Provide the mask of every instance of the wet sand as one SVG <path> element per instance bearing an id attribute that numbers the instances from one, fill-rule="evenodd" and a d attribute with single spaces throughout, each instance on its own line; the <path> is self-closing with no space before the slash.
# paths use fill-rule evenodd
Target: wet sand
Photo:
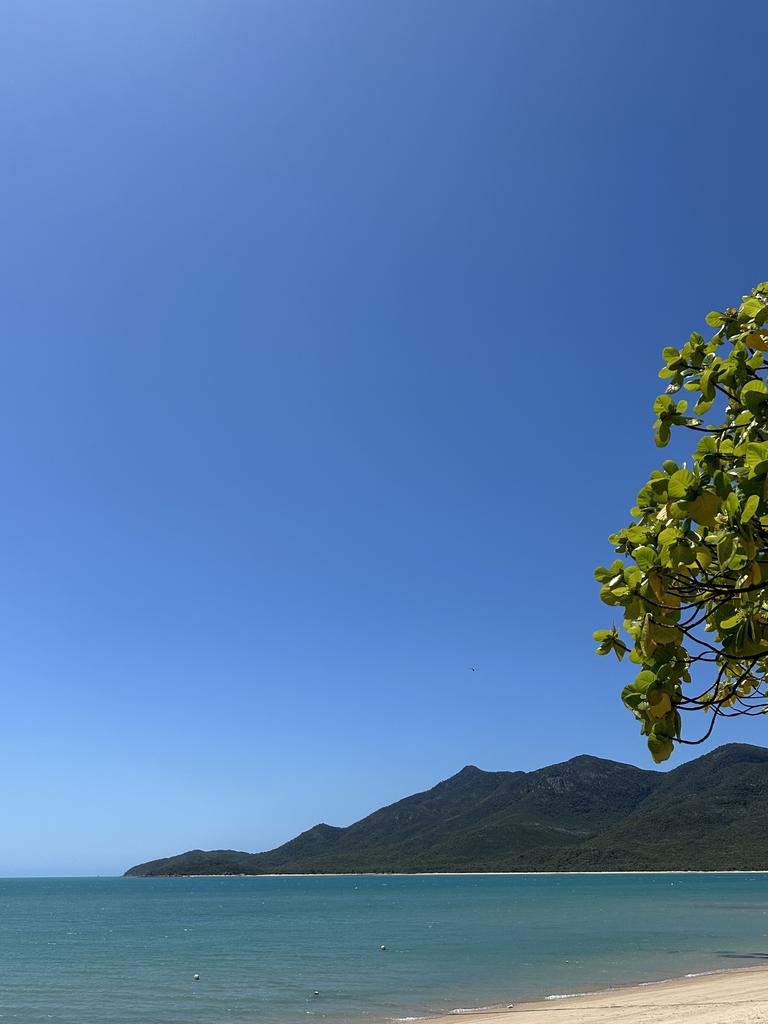
<path id="1" fill-rule="evenodd" d="M 515 1005 L 511 1007 L 448 1015 L 434 1019 L 430 1024 L 455 1024 L 459 1020 L 466 1024 L 768 1024 L 768 967 L 754 967 L 701 976 L 652 983 L 596 993 Z"/>

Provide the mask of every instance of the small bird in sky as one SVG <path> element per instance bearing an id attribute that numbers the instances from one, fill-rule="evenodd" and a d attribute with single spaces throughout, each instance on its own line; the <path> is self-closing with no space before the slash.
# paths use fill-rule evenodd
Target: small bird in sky
<path id="1" fill-rule="evenodd" d="M 475 672 L 476 670 L 476 668 L 474 667 L 470 667 L 469 671 Z"/>

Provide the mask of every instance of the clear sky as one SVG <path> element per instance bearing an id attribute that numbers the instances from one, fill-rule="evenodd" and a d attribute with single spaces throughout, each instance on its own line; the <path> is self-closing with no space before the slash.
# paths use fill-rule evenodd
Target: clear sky
<path id="1" fill-rule="evenodd" d="M 768 21 L 763 3 L 500 0 L 124 0 L 5 0 L 0 11 L 0 239 L 3 334 L 0 374 L 1 564 L 0 873 L 107 873 L 191 847 L 270 848 L 321 819 L 340 825 L 474 763 L 486 769 L 530 769 L 583 752 L 650 765 L 644 744 L 617 696 L 631 669 L 594 657 L 591 630 L 611 623 L 591 576 L 657 457 L 650 428 L 661 352 L 768 275 L 765 235 L 765 64 L 757 43 Z M 724 725 L 714 742 L 768 742 L 768 723 Z"/>

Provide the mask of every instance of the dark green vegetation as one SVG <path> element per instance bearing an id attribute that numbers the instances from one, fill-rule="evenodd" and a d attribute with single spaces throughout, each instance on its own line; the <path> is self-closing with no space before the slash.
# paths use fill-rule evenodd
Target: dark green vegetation
<path id="1" fill-rule="evenodd" d="M 631 524 L 609 538 L 620 558 L 596 571 L 604 603 L 623 609 L 624 637 L 617 626 L 595 633 L 599 655 L 614 652 L 621 661 L 625 654 L 642 669 L 621 697 L 640 722 L 654 761 L 664 761 L 682 738 L 682 713 L 704 710 L 709 717 L 702 730 L 706 739 L 719 717 L 763 714 L 768 708 L 768 434 L 768 365 L 768 282 L 762 282 L 736 307 L 708 314 L 706 321 L 716 331 L 709 340 L 694 332 L 681 348 L 664 347 L 661 377 L 669 383 L 654 404 L 656 445 L 666 447 L 676 426 L 691 430 L 697 440 L 690 467 L 668 458 L 639 492 Z M 691 394 L 693 416 L 688 414 L 688 401 L 674 397 L 683 389 Z"/>
<path id="2" fill-rule="evenodd" d="M 379 810 L 345 829 L 320 824 L 273 851 L 257 854 L 228 851 L 195 851 L 133 867 L 127 875 L 229 874 L 371 872 L 720 869 L 768 869 L 768 749 L 733 743 L 667 773 L 645 770 L 585 755 L 532 772 L 486 772 L 471 766 L 431 789 Z"/>

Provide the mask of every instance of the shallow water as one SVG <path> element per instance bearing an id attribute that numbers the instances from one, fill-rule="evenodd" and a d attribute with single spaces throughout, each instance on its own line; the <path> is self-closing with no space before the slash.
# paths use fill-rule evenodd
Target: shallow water
<path id="1" fill-rule="evenodd" d="M 515 1001 L 531 996 L 592 990 L 609 985 L 768 962 L 768 875 L 664 875 L 614 876 L 389 876 L 145 879 L 0 879 L 0 1020 L 34 1024 L 219 1024 L 223 1022 L 273 1024 L 377 1021 Z"/>

